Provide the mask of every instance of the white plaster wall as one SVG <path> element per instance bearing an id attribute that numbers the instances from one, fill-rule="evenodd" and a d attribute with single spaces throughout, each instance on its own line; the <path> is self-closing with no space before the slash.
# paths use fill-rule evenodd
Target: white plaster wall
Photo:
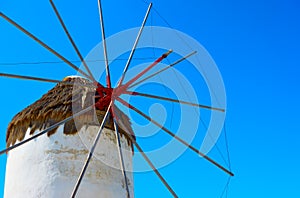
<path id="1" fill-rule="evenodd" d="M 6 172 L 4 197 L 7 198 L 59 198 L 70 197 L 72 191 L 88 153 L 88 148 L 91 144 L 98 130 L 98 126 L 83 127 L 81 131 L 74 135 L 66 135 L 62 133 L 63 126 L 61 126 L 56 133 L 49 137 L 44 135 L 13 150 L 8 154 Z M 115 136 L 115 132 L 107 129 L 103 130 L 94 155 L 88 167 L 87 171 L 78 191 L 77 197 L 85 198 L 96 197 L 126 197 L 126 189 L 122 172 L 119 170 L 120 166 L 119 156 Z M 122 147 L 127 151 L 123 151 L 125 165 L 127 172 L 130 194 L 133 198 L 132 151 L 132 150 L 125 137 L 121 136 Z M 25 138 L 29 137 L 28 130 Z"/>

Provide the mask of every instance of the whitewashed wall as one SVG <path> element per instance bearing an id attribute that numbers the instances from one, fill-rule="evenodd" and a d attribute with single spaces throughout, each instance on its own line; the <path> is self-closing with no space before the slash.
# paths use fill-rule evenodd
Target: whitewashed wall
<path id="1" fill-rule="evenodd" d="M 81 131 L 74 135 L 67 135 L 63 134 L 63 126 L 60 126 L 56 133 L 50 136 L 44 135 L 12 151 L 8 154 L 6 170 L 5 187 L 4 198 L 59 198 L 70 197 L 74 186 L 82 168 L 88 152 L 86 145 L 90 146 L 98 130 L 98 126 L 83 127 Z M 96 149 L 95 154 L 88 167 L 88 169 L 79 189 L 77 197 L 87 198 L 92 197 L 126 197 L 126 189 L 122 173 L 119 169 L 120 165 L 119 156 L 114 131 L 105 129 L 102 134 Z M 131 172 L 127 172 L 129 186 L 131 197 L 133 197 L 132 153 L 132 149 L 125 137 L 121 136 L 122 147 L 128 151 L 123 151 L 126 169 Z M 25 138 L 29 137 L 28 131 Z"/>

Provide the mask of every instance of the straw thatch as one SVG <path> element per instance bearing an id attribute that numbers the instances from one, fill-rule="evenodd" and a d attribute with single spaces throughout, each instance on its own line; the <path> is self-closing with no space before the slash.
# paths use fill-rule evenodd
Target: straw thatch
<path id="1" fill-rule="evenodd" d="M 8 127 L 6 137 L 6 143 L 7 147 L 15 144 L 17 140 L 21 141 L 24 139 L 27 129 L 30 129 L 30 136 L 37 130 L 42 130 L 50 126 L 71 116 L 75 113 L 80 111 L 94 104 L 95 87 L 94 89 L 92 83 L 85 79 L 77 77 L 66 77 L 63 82 L 59 83 L 52 89 L 42 96 L 42 98 L 32 104 L 14 116 Z M 102 122 L 105 111 L 95 110 L 91 111 L 79 116 L 64 124 L 64 134 L 71 135 L 75 134 L 84 126 L 98 124 Z M 114 112 L 119 119 L 118 124 L 119 124 L 118 128 L 122 135 L 134 137 L 129 118 L 116 107 L 114 105 Z M 114 129 L 111 116 L 106 123 L 105 128 Z M 49 136 L 55 133 L 57 128 L 47 133 Z M 131 141 L 127 138 L 131 145 Z"/>

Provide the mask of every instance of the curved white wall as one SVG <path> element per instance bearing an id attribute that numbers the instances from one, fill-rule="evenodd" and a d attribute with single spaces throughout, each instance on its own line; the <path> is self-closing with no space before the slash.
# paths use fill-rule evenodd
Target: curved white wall
<path id="1" fill-rule="evenodd" d="M 90 145 L 94 138 L 98 130 L 98 126 L 82 127 L 81 131 L 74 135 L 67 135 L 63 134 L 63 126 L 60 126 L 56 133 L 50 136 L 44 135 L 11 151 L 8 155 L 6 170 L 5 187 L 4 198 L 37 198 L 41 197 L 46 198 L 69 198 L 85 160 L 88 154 L 88 150 L 85 145 Z M 116 142 L 115 132 L 108 129 L 104 129 L 92 160 L 91 160 L 84 178 L 78 191 L 77 197 L 85 198 L 94 197 L 126 197 L 126 189 L 122 173 L 119 169 L 120 165 L 119 155 Z M 125 137 L 121 135 L 121 140 L 123 151 L 125 166 L 128 171 L 127 174 L 130 194 L 133 198 L 132 151 L 132 149 Z M 25 139 L 29 137 L 28 130 Z"/>

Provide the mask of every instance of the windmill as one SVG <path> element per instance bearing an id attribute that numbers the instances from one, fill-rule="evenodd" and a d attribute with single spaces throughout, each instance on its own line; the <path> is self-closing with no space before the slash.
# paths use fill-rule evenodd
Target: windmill
<path id="1" fill-rule="evenodd" d="M 51 91 L 56 93 L 71 85 L 74 90 L 80 89 L 79 93 L 90 100 L 87 104 L 92 104 L 88 106 L 79 102 L 82 109 L 72 110 L 72 115 L 67 114 L 61 118 L 47 123 L 44 122 L 40 127 L 33 127 L 31 122 L 25 127 L 25 131 L 17 129 L 15 133 L 8 133 L 8 141 L 7 148 L 0 153 L 8 152 L 41 136 L 47 133 L 50 138 L 52 134 L 58 134 L 54 131 L 61 125 L 66 125 L 69 121 L 74 120 L 78 132 L 81 128 L 77 126 L 82 120 L 82 115 L 89 117 L 85 115 L 93 111 L 92 120 L 100 114 L 96 111 L 102 112 L 102 119 L 97 119 L 100 121 L 95 140 L 90 149 L 88 149 L 87 157 L 71 195 L 75 197 L 79 191 L 82 182 L 97 145 L 98 140 L 103 136 L 103 128 L 113 129 L 115 132 L 120 163 L 120 167 L 122 174 L 124 187 L 127 197 L 132 197 L 132 182 L 128 177 L 128 172 L 126 168 L 122 146 L 124 142 L 129 141 L 126 147 L 131 147 L 131 143 L 140 152 L 153 170 L 174 197 L 178 197 L 175 192 L 161 175 L 136 141 L 134 135 L 129 125 L 129 121 L 126 117 L 115 105 L 116 102 L 135 112 L 148 121 L 160 128 L 174 139 L 222 170 L 233 177 L 232 171 L 228 170 L 205 154 L 201 152 L 189 143 L 148 115 L 132 104 L 122 98 L 121 95 L 127 95 L 140 96 L 162 100 L 175 103 L 183 104 L 200 108 L 205 108 L 214 111 L 224 112 L 224 109 L 165 97 L 133 91 L 130 88 L 151 78 L 185 60 L 196 53 L 194 52 L 190 53 L 166 67 L 147 77 L 145 75 L 163 60 L 172 54 L 172 50 L 166 51 L 150 64 L 125 83 L 125 78 L 127 73 L 141 36 L 146 22 L 153 4 L 149 4 L 147 11 L 131 50 L 122 74 L 115 87 L 113 88 L 111 82 L 110 72 L 103 19 L 102 10 L 100 0 L 98 3 L 102 36 L 102 41 L 104 53 L 104 59 L 106 75 L 106 87 L 96 80 L 87 63 L 80 52 L 69 32 L 53 1 L 50 2 L 56 15 L 72 45 L 84 67 L 85 71 L 75 65 L 44 42 L 32 34 L 2 12 L 0 16 L 37 42 L 78 72 L 82 76 L 87 79 L 87 82 L 81 78 L 70 77 L 61 82 L 50 79 L 46 79 L 33 77 L 7 74 L 0 74 L 3 76 L 51 82 L 57 82 L 60 89 Z M 28 133 L 32 136 L 26 138 L 26 132 L 28 128 L 40 129 L 40 131 L 33 130 Z M 126 141 L 121 139 L 121 133 L 125 136 Z M 84 94 L 81 94 L 87 89 L 92 89 Z M 18 126 L 13 121 L 11 126 Z M 33 113 L 28 115 L 31 117 L 37 113 Z M 70 129 L 63 132 L 69 133 Z M 42 103 L 37 107 L 43 107 Z M 41 121 L 35 118 L 34 121 Z M 90 122 L 86 121 L 83 125 Z M 45 98 L 50 96 L 46 94 Z M 32 110 L 33 106 L 28 108 Z M 60 111 L 55 117 L 61 113 Z M 78 115 L 79 119 L 75 119 Z M 46 120 L 42 117 L 41 120 Z M 91 92 L 95 94 L 88 94 Z"/>

